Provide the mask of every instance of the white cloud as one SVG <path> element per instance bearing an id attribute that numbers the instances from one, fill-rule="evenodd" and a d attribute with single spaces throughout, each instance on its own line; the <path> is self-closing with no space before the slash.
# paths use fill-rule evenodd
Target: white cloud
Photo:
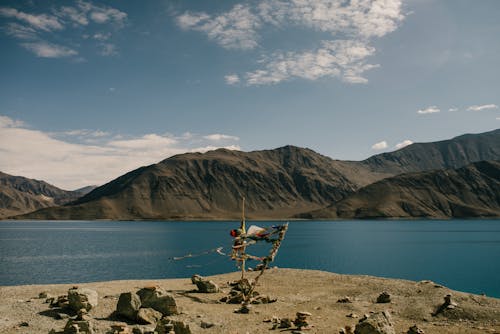
<path id="1" fill-rule="evenodd" d="M 7 34 L 16 38 L 24 40 L 32 40 L 38 38 L 36 30 L 31 27 L 22 25 L 17 23 L 8 23 L 6 26 L 5 30 Z"/>
<path id="2" fill-rule="evenodd" d="M 118 54 L 118 52 L 117 48 L 114 44 L 110 43 L 104 43 L 100 45 L 101 49 L 101 50 L 100 54 L 103 56 L 113 56 Z"/>
<path id="3" fill-rule="evenodd" d="M 389 146 L 388 145 L 386 141 L 382 141 L 377 143 L 376 143 L 370 147 L 374 150 L 380 150 L 385 149 Z"/>
<path id="4" fill-rule="evenodd" d="M 364 38 L 381 37 L 395 30 L 399 22 L 404 19 L 401 9 L 402 2 L 398 0 L 364 0 L 354 1 L 332 0 L 297 0 L 293 1 L 273 0 L 264 0 L 259 3 L 258 8 L 260 16 L 265 22 L 280 26 L 290 23 L 319 31 L 328 32 L 333 35 L 342 34 L 356 35 Z"/>
<path id="5" fill-rule="evenodd" d="M 421 109 L 416 112 L 419 114 L 423 114 L 436 113 L 440 112 L 440 109 L 436 106 L 431 106 L 424 109 Z"/>
<path id="6" fill-rule="evenodd" d="M 57 58 L 73 56 L 78 54 L 78 52 L 74 50 L 64 46 L 53 44 L 43 41 L 37 41 L 39 42 L 25 43 L 20 44 L 28 50 L 32 52 L 39 57 L 46 58 Z"/>
<path id="7" fill-rule="evenodd" d="M 459 110 L 458 108 L 454 107 L 450 108 L 447 110 L 450 112 L 455 112 Z"/>
<path id="8" fill-rule="evenodd" d="M 111 33 L 97 33 L 93 35 L 92 38 L 101 41 L 105 41 L 111 38 Z"/>
<path id="9" fill-rule="evenodd" d="M 365 59 L 373 54 L 375 50 L 371 45 L 371 39 L 381 37 L 397 29 L 398 25 L 404 18 L 401 0 L 359 0 L 355 1 L 335 0 L 261 0 L 256 2 L 236 5 L 229 11 L 214 16 L 201 11 L 196 13 L 186 12 L 177 17 L 177 23 L 182 29 L 200 31 L 225 48 L 252 49 L 257 47 L 261 38 L 259 31 L 269 26 L 284 29 L 289 26 L 330 33 L 332 37 L 332 41 L 323 41 L 321 47 L 305 51 L 278 51 L 263 57 L 260 62 L 263 66 L 246 74 L 246 84 L 251 85 L 275 84 L 295 77 L 312 80 L 316 80 L 323 77 L 339 77 L 345 82 L 354 84 L 367 83 L 367 79 L 363 77 L 362 73 L 378 65 L 365 64 Z M 340 44 L 347 45 L 356 45 L 356 48 L 338 49 Z M 231 80 L 226 80 L 228 84 L 234 84 Z M 328 43 L 336 46 L 329 48 Z"/>
<path id="10" fill-rule="evenodd" d="M 27 23 L 33 27 L 44 31 L 48 31 L 59 30 L 63 29 L 63 26 L 56 16 L 54 16 L 43 14 L 35 15 L 19 11 L 14 8 L 4 7 L 0 7 L 0 15 L 5 17 L 14 18 L 20 21 Z"/>
<path id="11" fill-rule="evenodd" d="M 229 11 L 217 16 L 211 16 L 205 13 L 193 13 L 187 12 L 177 17 L 177 23 L 182 29 L 199 31 L 205 33 L 209 39 L 213 40 L 223 47 L 230 49 L 253 49 L 259 44 L 257 43 L 258 35 L 256 29 L 260 27 L 260 19 L 253 13 L 248 5 L 237 4 Z"/>
<path id="12" fill-rule="evenodd" d="M 498 106 L 494 104 L 487 104 L 485 105 L 474 105 L 467 108 L 468 111 L 480 111 L 490 109 L 498 109 Z"/>
<path id="13" fill-rule="evenodd" d="M 139 137 L 125 138 L 119 135 L 110 140 L 111 134 L 103 131 L 87 130 L 75 130 L 52 134 L 27 128 L 22 122 L 5 116 L 0 116 L 0 171 L 15 175 L 41 179 L 65 189 L 76 189 L 83 186 L 94 184 L 102 184 L 138 167 L 155 163 L 173 155 L 188 152 L 202 152 L 223 147 L 230 149 L 239 149 L 239 145 L 233 144 L 237 137 L 223 135 L 219 137 L 227 139 L 224 145 L 214 144 L 212 140 L 192 134 L 176 137 L 171 135 L 147 134 Z M 85 138 L 96 138 L 100 141 L 89 143 Z M 77 143 L 68 140 L 80 139 Z"/>
<path id="14" fill-rule="evenodd" d="M 96 138 L 101 137 L 110 136 L 110 133 L 105 131 L 97 130 L 81 129 L 77 129 L 79 130 L 71 130 L 62 132 L 62 134 L 69 136 L 86 137 L 91 137 Z"/>
<path id="15" fill-rule="evenodd" d="M 221 141 L 228 140 L 235 141 L 239 141 L 239 137 L 229 135 L 221 134 L 212 134 L 202 137 L 204 138 L 211 141 Z"/>
<path id="16" fill-rule="evenodd" d="M 365 58 L 373 54 L 375 49 L 361 42 L 349 40 L 337 40 L 335 41 L 323 41 L 321 48 L 313 51 L 308 51 L 300 53 L 293 52 L 283 53 L 276 53 L 269 57 L 265 57 L 259 62 L 263 64 L 263 68 L 255 71 L 246 73 L 246 81 L 248 85 L 259 85 L 274 84 L 297 77 L 310 80 L 315 80 L 324 77 L 340 77 L 344 82 L 355 83 L 366 83 L 367 79 L 363 78 L 362 74 L 366 71 L 379 66 L 365 63 Z"/>
<path id="17" fill-rule="evenodd" d="M 100 25 L 105 24 L 111 24 L 117 27 L 122 27 L 125 23 L 127 19 L 127 14 L 115 8 L 81 0 L 77 0 L 75 6 L 62 6 L 58 8 L 52 8 L 51 13 L 37 14 L 26 13 L 10 7 L 0 7 L 0 15 L 19 22 L 7 22 L 4 28 L 6 34 L 15 38 L 23 41 L 22 46 L 40 57 L 55 58 L 74 56 L 79 53 L 71 48 L 54 43 L 49 40 L 58 37 L 54 32 L 66 29 L 69 27 L 77 28 L 81 26 L 86 26 L 93 22 Z M 93 39 L 98 41 L 101 55 L 108 56 L 117 54 L 117 49 L 115 45 L 109 42 L 112 33 L 106 32 L 92 34 Z M 88 39 L 89 35 L 82 35 L 78 34 L 80 38 Z M 78 43 L 73 43 L 73 45 L 78 45 Z M 77 61 L 80 59 L 73 59 Z"/>
<path id="18" fill-rule="evenodd" d="M 224 78 L 227 84 L 231 85 L 235 85 L 239 83 L 240 82 L 240 78 L 239 77 L 237 74 L 230 74 L 225 76 L 224 77 Z"/>
<path id="19" fill-rule="evenodd" d="M 409 140 L 403 140 L 405 141 L 396 144 L 395 147 L 396 149 L 400 149 L 410 145 L 413 144 L 413 141 Z"/>

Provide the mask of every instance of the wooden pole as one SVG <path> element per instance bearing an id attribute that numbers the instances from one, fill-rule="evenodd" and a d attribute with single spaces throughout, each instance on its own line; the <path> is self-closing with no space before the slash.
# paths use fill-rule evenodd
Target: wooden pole
<path id="1" fill-rule="evenodd" d="M 242 200 L 242 214 L 240 228 L 242 235 L 246 235 L 245 211 L 245 198 L 243 195 Z M 245 272 L 246 258 L 246 246 L 244 246 L 245 241 L 246 242 L 245 238 L 243 238 L 243 245 L 241 253 L 242 258 L 241 267 L 242 272 L 241 275 L 241 279 L 243 280 Z"/>

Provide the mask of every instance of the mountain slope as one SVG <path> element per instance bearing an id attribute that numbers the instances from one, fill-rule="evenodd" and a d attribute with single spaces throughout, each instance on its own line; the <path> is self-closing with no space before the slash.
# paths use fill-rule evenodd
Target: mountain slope
<path id="1" fill-rule="evenodd" d="M 477 161 L 496 160 L 500 159 L 500 129 L 492 131 L 478 134 L 468 134 L 456 137 L 449 140 L 427 143 L 415 143 L 397 151 L 375 155 L 361 162 L 366 167 L 370 170 L 376 172 L 383 172 L 395 175 L 407 172 L 411 172 L 449 168 L 456 169 Z"/>
<path id="2" fill-rule="evenodd" d="M 360 187 L 357 183 L 352 181 L 336 168 L 345 169 L 349 163 L 337 162 L 312 151 L 291 146 L 286 146 L 275 150 L 257 151 L 248 153 L 221 149 L 202 154 L 198 153 L 185 154 L 172 157 L 154 165 L 140 168 L 124 175 L 105 185 L 94 190 L 85 196 L 67 206 L 37 212 L 24 216 L 24 218 L 68 219 L 188 219 L 205 218 L 218 219 L 237 218 L 239 215 L 242 195 L 246 198 L 247 215 L 251 218 L 278 218 L 287 217 L 311 208 L 320 208 L 338 200 Z"/>
<path id="3" fill-rule="evenodd" d="M 305 218 L 378 218 L 401 217 L 405 218 L 414 217 L 440 218 L 483 217 L 500 217 L 500 161 L 484 161 L 474 163 L 462 168 L 403 174 L 376 182 L 361 189 L 335 204 L 324 209 L 318 210 L 297 216 Z"/>
<path id="4" fill-rule="evenodd" d="M 43 181 L 36 180 L 18 176 L 14 176 L 0 172 L 0 218 L 33 211 L 43 208 L 64 204 L 74 200 L 81 196 L 81 193 L 62 190 Z"/>
<path id="5" fill-rule="evenodd" d="M 486 133 L 464 135 L 446 141 L 414 144 L 394 152 L 377 155 L 360 162 L 334 160 L 307 149 L 290 146 L 269 150 L 249 152 L 230 151 L 222 149 L 205 153 L 191 153 L 174 156 L 154 165 L 139 168 L 95 189 L 81 198 L 65 206 L 38 211 L 18 218 L 43 219 L 235 219 L 239 217 L 241 197 L 246 196 L 248 218 L 273 218 L 282 219 L 324 208 L 330 217 L 332 213 L 328 208 L 363 188 L 382 179 L 405 173 L 448 168 L 459 168 L 479 160 L 500 160 L 500 129 Z M 377 188 L 382 198 L 398 188 Z M 425 216 L 425 214 L 415 210 L 411 214 Z M 429 183 L 429 191 L 434 191 L 435 187 Z M 468 205 L 465 198 L 463 205 Z"/>

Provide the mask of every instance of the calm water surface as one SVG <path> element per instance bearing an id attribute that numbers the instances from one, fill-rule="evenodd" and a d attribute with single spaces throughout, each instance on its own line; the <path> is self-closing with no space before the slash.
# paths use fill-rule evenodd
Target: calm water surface
<path id="1" fill-rule="evenodd" d="M 0 222 L 0 285 L 84 282 L 123 279 L 138 279 L 188 277 L 196 273 L 207 275 L 222 273 L 236 270 L 234 263 L 228 258 L 214 253 L 173 262 L 172 257 L 200 253 L 218 247 L 224 247 L 223 251 L 229 251 L 231 244 L 230 229 L 238 226 L 238 222 L 159 222 L 31 221 Z M 316 269 L 348 274 L 363 274 L 415 280 L 430 279 L 454 289 L 500 297 L 500 220 L 469 220 L 433 221 L 371 221 L 291 222 L 288 232 L 274 264 L 281 267 Z M 257 254 L 262 254 L 268 250 L 264 246 L 250 248 Z M 260 227 L 272 224 L 259 222 Z"/>

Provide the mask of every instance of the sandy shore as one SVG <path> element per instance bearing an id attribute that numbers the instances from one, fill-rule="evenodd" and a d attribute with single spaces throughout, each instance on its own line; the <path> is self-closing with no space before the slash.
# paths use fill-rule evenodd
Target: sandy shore
<path id="1" fill-rule="evenodd" d="M 385 310 L 390 312 L 397 333 L 406 333 L 409 327 L 416 324 L 427 333 L 500 333 L 500 299 L 454 291 L 428 281 L 417 282 L 364 276 L 342 275 L 318 271 L 287 269 L 270 269 L 261 279 L 257 290 L 262 295 L 268 295 L 277 299 L 276 303 L 253 305 L 250 314 L 237 314 L 233 312 L 237 305 L 224 304 L 217 301 L 229 292 L 228 282 L 239 279 L 238 272 L 209 277 L 223 288 L 221 292 L 213 294 L 193 293 L 195 287 L 189 278 L 183 279 L 116 281 L 78 284 L 79 287 L 86 287 L 96 290 L 99 295 L 99 305 L 89 312 L 98 333 L 105 333 L 117 320 L 110 316 L 115 309 L 120 292 L 137 291 L 144 286 L 158 285 L 172 293 L 182 314 L 175 317 L 189 323 L 192 333 L 280 333 L 280 330 L 271 330 L 272 324 L 263 321 L 274 316 L 294 318 L 297 311 L 306 311 L 312 313 L 310 321 L 314 327 L 307 333 L 338 333 L 340 328 L 349 325 L 353 327 L 360 319 L 346 316 L 352 314 L 360 316 L 374 312 Z M 75 284 L 60 284 L 56 285 L 33 285 L 0 287 L 0 333 L 48 333 L 51 329 L 62 330 L 67 320 L 55 320 L 55 313 L 44 300 L 38 298 L 39 293 L 45 291 L 54 296 L 63 295 Z M 443 297 L 450 292 L 458 306 L 437 316 L 431 315 L 443 302 Z M 392 302 L 384 304 L 376 303 L 377 296 L 383 291 L 390 292 Z M 349 297 L 352 303 L 339 303 L 338 299 Z M 201 322 L 215 324 L 210 328 L 201 328 Z"/>

